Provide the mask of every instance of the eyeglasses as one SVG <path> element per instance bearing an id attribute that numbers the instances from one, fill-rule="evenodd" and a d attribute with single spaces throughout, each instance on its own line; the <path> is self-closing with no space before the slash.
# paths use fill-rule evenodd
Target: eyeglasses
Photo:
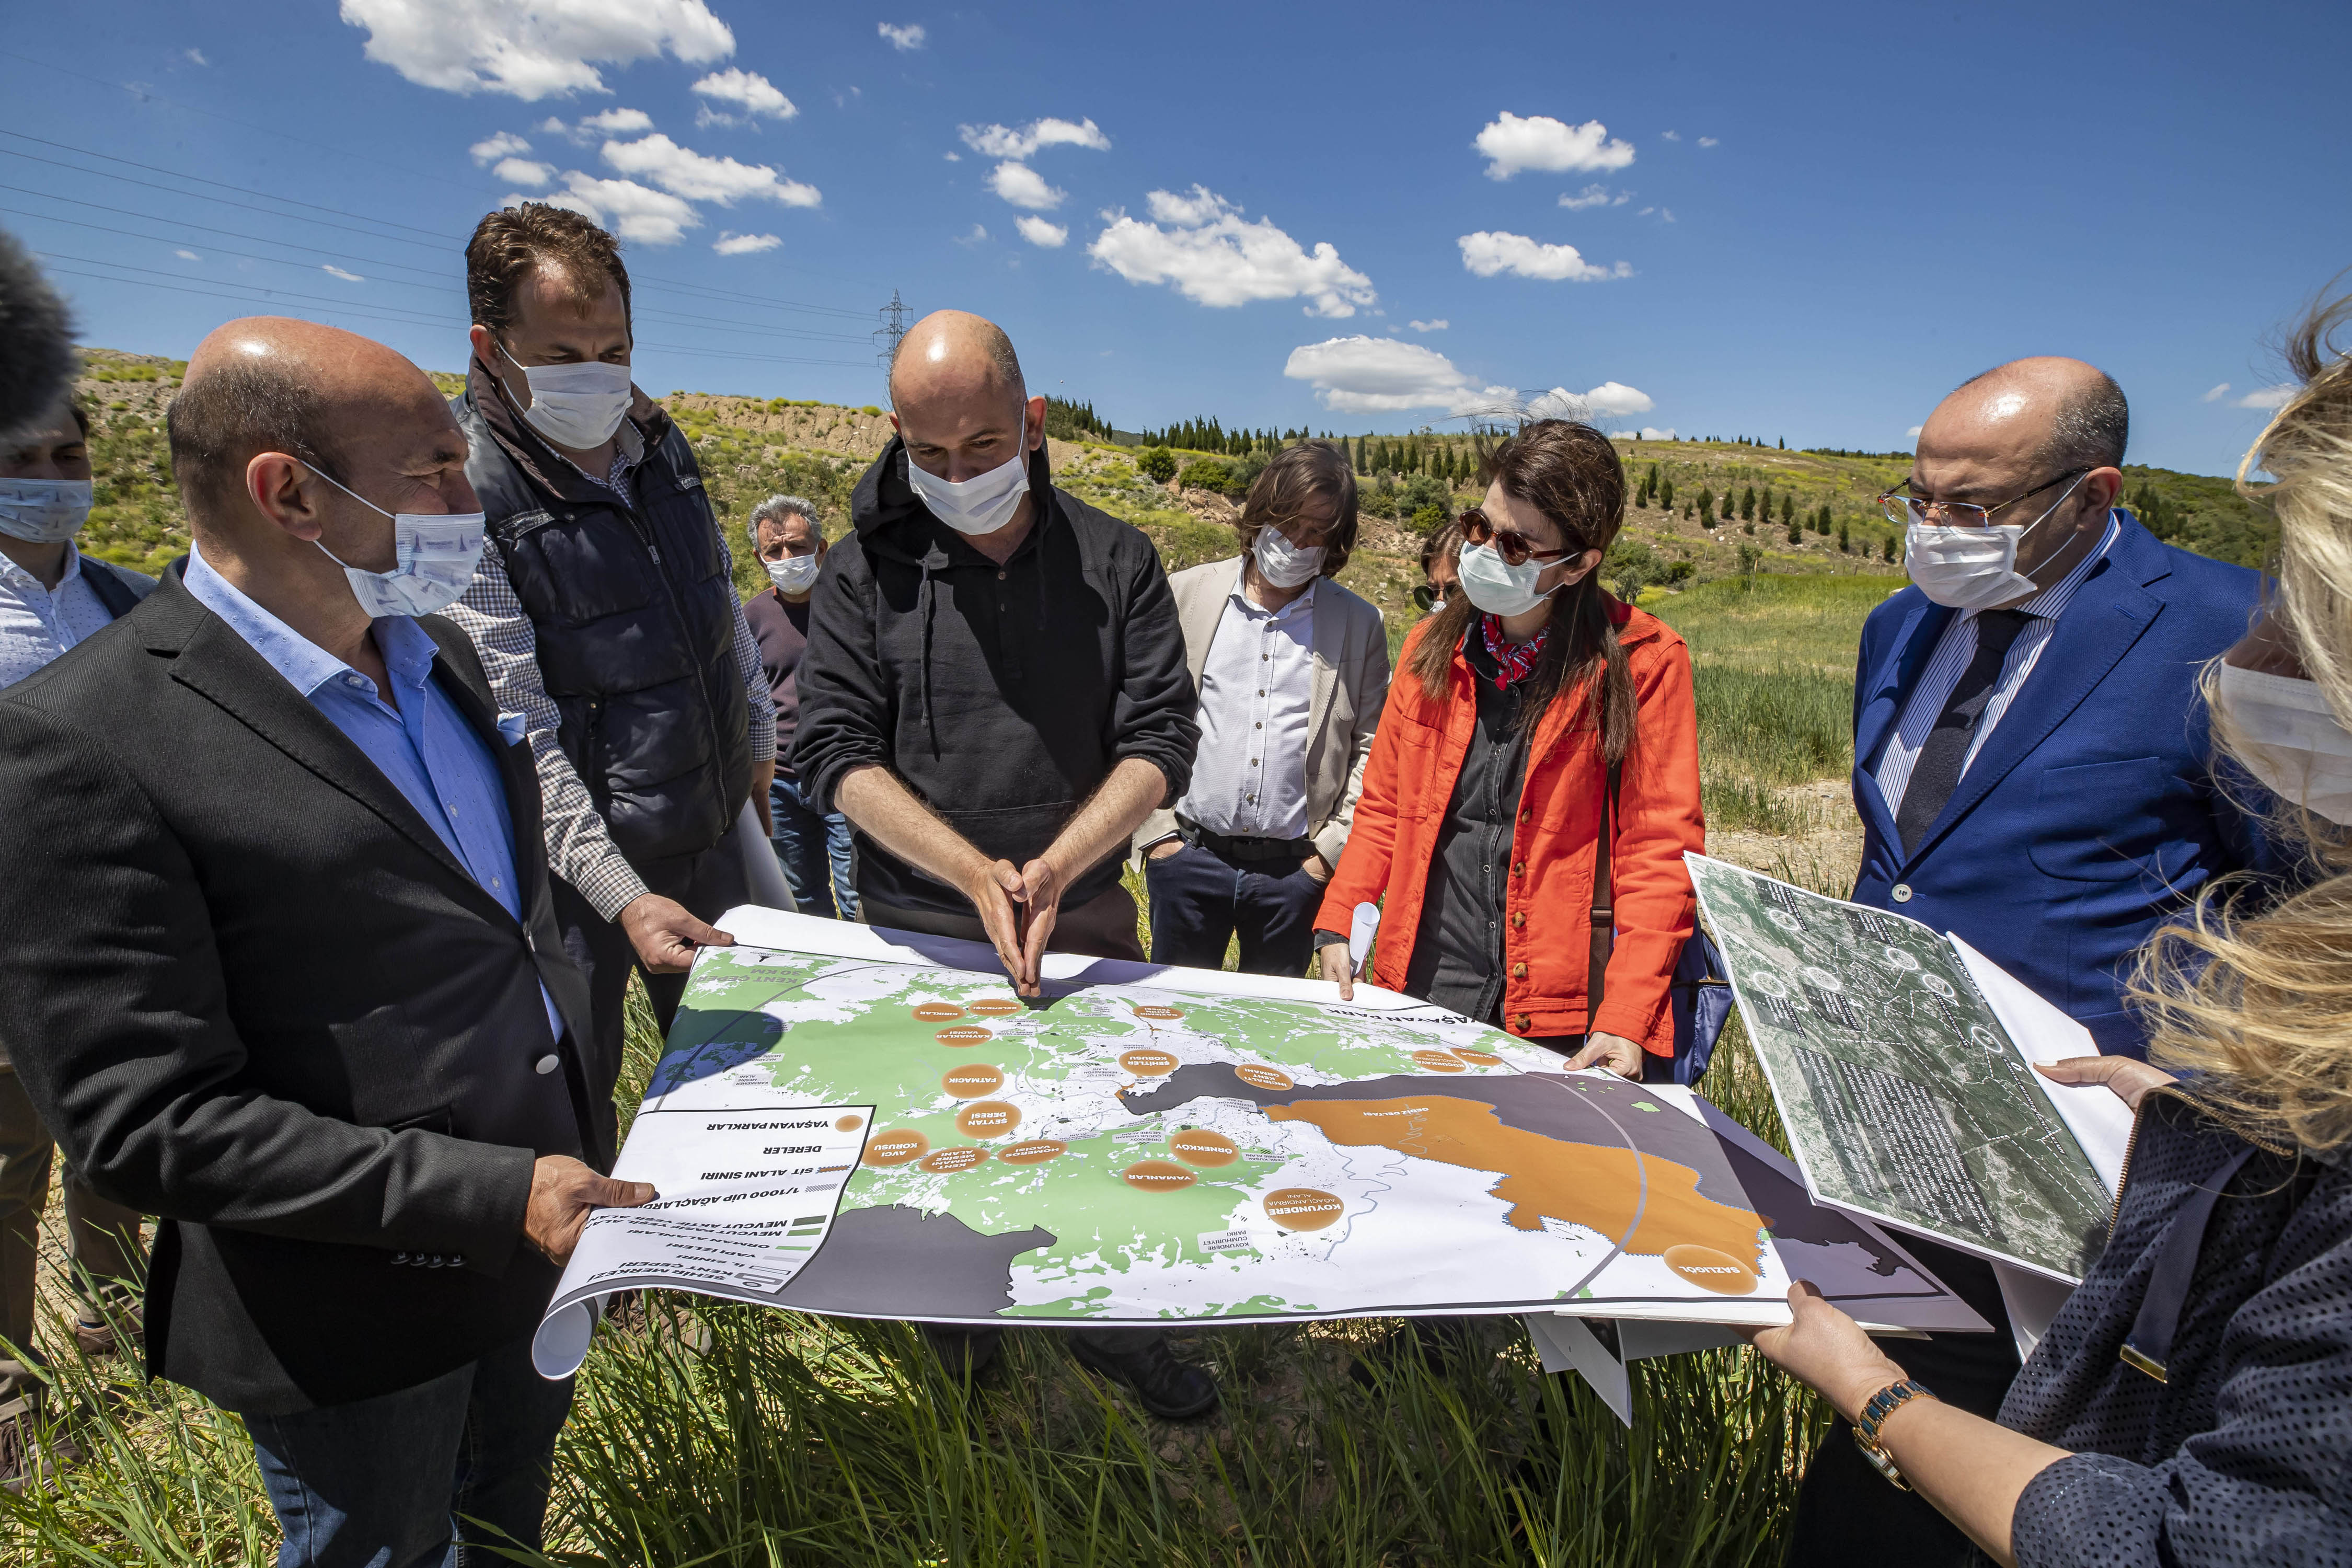
<path id="1" fill-rule="evenodd" d="M 1876 497 L 1889 521 L 1899 525 L 1916 524 L 1983 528 L 1990 525 L 1991 515 L 2054 486 L 2080 479 L 2093 470 L 2088 466 L 2065 472 L 2005 501 L 1989 506 L 1924 499 L 1890 490 Z"/>
<path id="2" fill-rule="evenodd" d="M 1412 589 L 1411 596 L 1416 606 L 1424 612 L 1430 612 L 1446 596 L 1445 592 L 1432 587 L 1425 584 Z"/>
<path id="3" fill-rule="evenodd" d="M 1514 531 L 1499 529 L 1478 509 L 1474 508 L 1460 514 L 1457 521 L 1466 544 L 1491 546 L 1507 565 L 1517 566 L 1530 560 L 1550 562 L 1564 558 L 1574 552 L 1568 549 L 1542 550 L 1531 546 L 1525 536 Z"/>

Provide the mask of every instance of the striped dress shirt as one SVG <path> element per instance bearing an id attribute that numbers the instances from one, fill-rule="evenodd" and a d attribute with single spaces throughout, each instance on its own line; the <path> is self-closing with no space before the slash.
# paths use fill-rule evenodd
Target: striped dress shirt
<path id="1" fill-rule="evenodd" d="M 1898 815 L 1916 760 L 1959 679 L 1973 659 L 1977 643 L 1977 611 L 1969 609 L 1948 622 L 1882 754 L 1874 775 L 1890 814 Z M 2120 534 L 2119 523 L 2112 511 L 2099 545 L 2061 580 L 2012 607 L 2030 618 L 2009 650 L 1994 689 L 1971 735 L 1961 766 L 1962 778 L 2022 689 L 2056 626 L 2057 619 Z"/>

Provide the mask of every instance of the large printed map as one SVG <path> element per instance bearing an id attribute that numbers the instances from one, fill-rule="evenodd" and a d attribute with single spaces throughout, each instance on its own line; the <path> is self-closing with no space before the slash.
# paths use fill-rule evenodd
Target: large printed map
<path id="1" fill-rule="evenodd" d="M 2103 1244 L 2110 1194 L 1948 940 L 1916 921 L 1825 898 L 1705 857 L 1688 856 L 1694 881 L 1726 961 L 1753 1044 L 1771 1080 L 1793 1150 L 1821 1200 L 1934 1235 L 2059 1279 L 2078 1279 Z"/>
<path id="2" fill-rule="evenodd" d="M 823 1312 L 939 1321 L 1255 1320 L 1550 1307 L 1765 1321 L 1784 1315 L 1790 1248 L 1808 1276 L 1885 1301 L 1948 1300 L 1879 1235 L 1810 1203 L 1792 1176 L 1716 1131 L 1683 1100 L 1601 1075 L 1561 1073 L 1557 1058 L 1445 1012 L 1385 995 L 1357 1007 L 1286 994 L 1329 988 L 1099 963 L 1024 1003 L 999 976 L 931 962 L 865 931 L 770 914 L 783 935 L 873 946 L 876 956 L 745 945 L 703 952 L 616 1173 L 655 1183 L 656 1204 L 593 1216 L 556 1305 L 614 1289 L 658 1283 Z"/>

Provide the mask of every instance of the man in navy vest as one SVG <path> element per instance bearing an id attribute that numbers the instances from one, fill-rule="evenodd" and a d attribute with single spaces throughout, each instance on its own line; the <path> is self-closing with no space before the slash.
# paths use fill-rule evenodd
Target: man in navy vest
<path id="1" fill-rule="evenodd" d="M 2245 636 L 2258 599 L 2258 574 L 2165 545 L 2116 505 L 2127 434 L 2128 405 L 2114 380 L 2080 360 L 2037 356 L 1987 371 L 1945 398 L 1920 431 L 1912 476 L 1882 501 L 1907 531 L 1906 567 L 1914 582 L 1874 611 L 1864 630 L 1856 678 L 1853 795 L 1866 834 L 1853 900 L 1956 933 L 2086 1027 L 2103 1053 L 2144 1056 L 2145 1033 L 2124 999 L 2135 950 L 2217 878 L 2267 868 L 2264 847 L 2218 784 L 2198 679 L 2202 665 Z M 1963 1563 L 1973 1552 L 1961 1533 L 1914 1494 L 1892 1489 L 1864 1462 L 1846 1432 L 1834 1429 L 1807 1471 L 1791 1563 L 1843 1563 L 1882 1555 L 1896 1542 L 1906 1563 Z M 1906 1243 L 1997 1328 L 1994 1335 L 1950 1336 L 1905 1351 L 1905 1364 L 1940 1398 L 1991 1418 L 2020 1366 L 1998 1287 L 1987 1265 L 1930 1242 Z"/>
<path id="2" fill-rule="evenodd" d="M 685 434 L 631 383 L 630 282 L 613 237 L 584 216 L 530 202 L 485 216 L 467 248 L 472 361 L 466 392 L 451 405 L 472 448 L 467 472 L 488 514 L 488 542 L 472 585 L 447 615 L 474 640 L 502 709 L 523 713 L 544 797 L 546 842 L 567 952 L 590 978 L 593 1068 L 604 1132 L 614 1131 L 608 1095 L 620 1071 L 625 991 L 631 968 L 641 968 L 659 1026 L 668 1029 L 696 948 L 730 941 L 707 922 L 750 898 L 745 856 L 764 838 L 775 752 L 771 689 L 731 578 L 732 561 Z"/>

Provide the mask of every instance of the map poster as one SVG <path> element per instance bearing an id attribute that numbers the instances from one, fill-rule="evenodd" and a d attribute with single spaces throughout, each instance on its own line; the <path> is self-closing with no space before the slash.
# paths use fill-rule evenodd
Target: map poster
<path id="1" fill-rule="evenodd" d="M 1826 898 L 1700 855 L 1685 858 L 1811 1194 L 1818 1201 L 1949 1242 L 1971 1253 L 2071 1283 L 2078 1281 L 2104 1243 L 2111 1193 L 1951 940 L 1912 919 Z"/>
<path id="2" fill-rule="evenodd" d="M 596 1298 L 621 1289 L 677 1289 L 823 1313 L 965 1324 L 1283 1321 L 1352 1316 L 1544 1310 L 1758 1323 L 1787 1321 L 1788 1248 L 1817 1281 L 1842 1281 L 1863 1319 L 1936 1328 L 1980 1326 L 1955 1298 L 1868 1226 L 1813 1205 L 1769 1155 L 1717 1132 L 1693 1102 L 1602 1074 L 1565 1073 L 1558 1057 L 1443 1010 L 1367 986 L 1343 1005 L 1329 984 L 1049 955 L 1043 998 L 1017 998 L 987 947 L 748 908 L 721 921 L 739 945 L 703 951 L 614 1173 L 657 1188 L 649 1205 L 591 1216 L 534 1348 L 542 1373 L 563 1376 L 585 1355 Z"/>

